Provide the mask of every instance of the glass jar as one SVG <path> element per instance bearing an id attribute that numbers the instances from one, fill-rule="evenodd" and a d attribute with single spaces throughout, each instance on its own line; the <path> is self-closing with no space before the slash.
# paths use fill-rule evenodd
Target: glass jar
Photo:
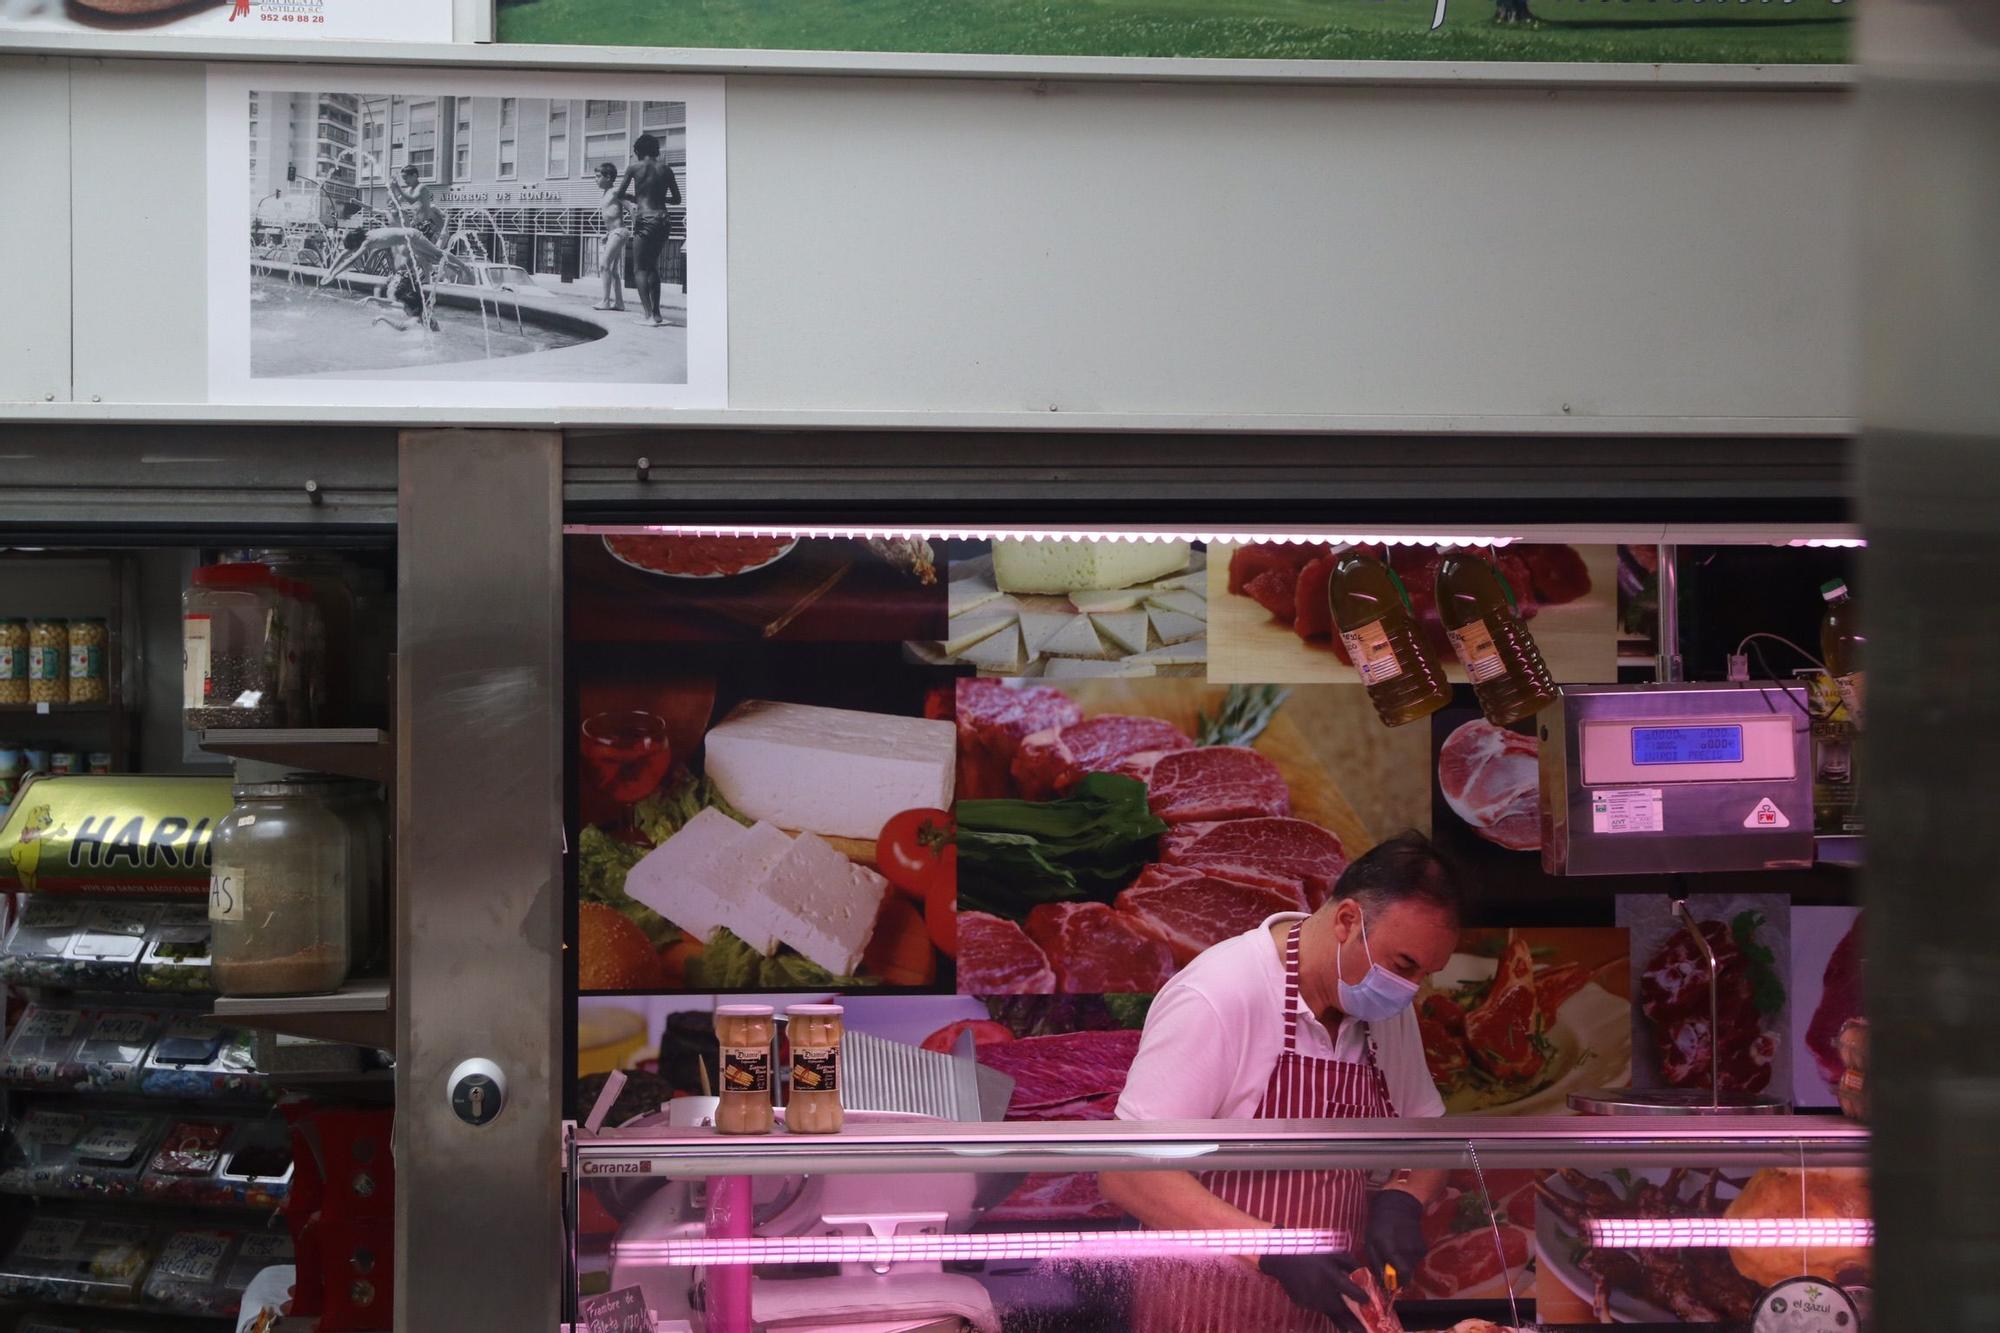
<path id="1" fill-rule="evenodd" d="M 323 617 L 315 601 L 312 589 L 303 580 L 280 577 L 281 586 L 291 601 L 294 616 L 287 645 L 294 665 L 291 698 L 301 726 L 325 726 L 326 708 L 326 631 Z"/>
<path id="2" fill-rule="evenodd" d="M 839 1132 L 844 1122 L 839 1086 L 840 1049 L 844 1031 L 842 1006 L 830 1004 L 801 1004 L 787 1007 L 787 1033 L 791 1055 L 791 1086 L 786 1111 L 787 1130 L 792 1133 L 829 1134 Z"/>
<path id="3" fill-rule="evenodd" d="M 66 680 L 68 651 L 68 621 L 56 619 L 35 619 L 29 627 L 28 669 L 29 703 L 64 703 L 69 699 Z"/>
<path id="4" fill-rule="evenodd" d="M 0 704 L 24 704 L 29 702 L 28 663 L 29 633 L 27 621 L 20 619 L 0 619 Z"/>
<path id="5" fill-rule="evenodd" d="M 198 567 L 183 598 L 184 722 L 188 729 L 279 726 L 285 720 L 278 679 L 282 648 L 283 607 L 269 571 L 262 565 L 245 563 Z"/>
<path id="6" fill-rule="evenodd" d="M 330 553 L 276 549 L 251 551 L 251 558 L 273 570 L 278 575 L 299 582 L 318 622 L 317 670 L 309 679 L 316 687 L 312 710 L 316 726 L 353 725 L 357 719 L 354 709 L 354 648 L 356 601 L 351 566 Z"/>
<path id="7" fill-rule="evenodd" d="M 83 757 L 76 752 L 66 751 L 56 751 L 51 754 L 49 764 L 49 772 L 51 776 L 68 776 L 85 772 Z"/>
<path id="8" fill-rule="evenodd" d="M 350 965 L 348 862 L 352 843 L 347 825 L 327 803 L 327 784 L 288 778 L 281 781 L 239 783 L 234 789 L 235 806 L 213 835 L 209 918 L 211 925 L 212 973 L 217 991 L 228 996 L 296 994 L 332 991 L 346 979 Z"/>
<path id="9" fill-rule="evenodd" d="M 348 826 L 351 854 L 349 880 L 350 898 L 349 915 L 352 967 L 357 971 L 370 968 L 377 962 L 385 937 L 386 905 L 387 824 L 381 788 L 374 783 L 349 781 L 331 784 L 329 804 Z"/>
<path id="10" fill-rule="evenodd" d="M 105 620 L 91 618 L 70 621 L 68 627 L 68 701 L 73 704 L 101 704 L 109 701 L 107 670 L 108 633 Z"/>
<path id="11" fill-rule="evenodd" d="M 92 752 L 87 757 L 88 772 L 93 775 L 107 775 L 113 772 L 114 756 L 108 752 Z"/>
<path id="12" fill-rule="evenodd" d="M 774 1010 L 768 1005 L 730 1004 L 716 1007 L 714 1023 L 719 1050 L 719 1104 L 714 1118 L 717 1130 L 729 1134 L 764 1134 L 772 1131 L 774 1121 L 770 1054 L 775 1033 Z"/>

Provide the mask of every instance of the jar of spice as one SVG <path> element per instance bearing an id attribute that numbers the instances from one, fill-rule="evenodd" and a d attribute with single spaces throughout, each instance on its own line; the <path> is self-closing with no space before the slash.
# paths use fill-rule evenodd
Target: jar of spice
<path id="1" fill-rule="evenodd" d="M 762 1134 L 772 1132 L 773 1122 L 771 1051 L 775 1028 L 772 1006 L 749 1004 L 718 1005 L 714 1021 L 719 1050 L 719 1103 L 714 1122 L 718 1131 L 730 1134 Z"/>
<path id="2" fill-rule="evenodd" d="M 37 619 L 30 623 L 28 657 L 29 703 L 67 703 L 68 693 L 66 679 L 68 651 L 68 622 L 57 619 Z"/>
<path id="3" fill-rule="evenodd" d="M 114 757 L 110 752 L 91 752 L 87 759 L 89 773 L 93 775 L 108 775 L 113 771 Z"/>
<path id="4" fill-rule="evenodd" d="M 348 871 L 351 845 L 348 826 L 327 804 L 328 786 L 264 766 L 243 764 L 234 793 L 236 804 L 213 836 L 209 908 L 213 977 L 217 991 L 228 996 L 297 994 L 333 991 L 347 978 L 350 963 Z"/>
<path id="5" fill-rule="evenodd" d="M 284 622 L 282 602 L 267 568 L 257 564 L 223 564 L 197 568 L 183 598 L 184 722 L 189 729 L 278 726 L 285 721 L 279 679 Z"/>
<path id="6" fill-rule="evenodd" d="M 278 576 L 297 580 L 303 587 L 317 622 L 317 645 L 308 651 L 316 666 L 307 679 L 312 688 L 315 725 L 330 726 L 350 725 L 354 720 L 353 690 L 356 605 L 352 567 L 334 554 L 304 550 L 262 549 L 251 552 L 250 558 L 266 565 Z"/>
<path id="7" fill-rule="evenodd" d="M 84 761 L 78 753 L 66 751 L 54 751 L 50 758 L 49 772 L 51 776 L 67 776 L 84 772 Z"/>
<path id="8" fill-rule="evenodd" d="M 28 664 L 29 632 L 27 622 L 21 619 L 0 619 L 0 704 L 24 704 L 29 702 Z"/>
<path id="9" fill-rule="evenodd" d="M 791 1055 L 791 1089 L 786 1108 L 787 1130 L 792 1133 L 830 1134 L 839 1132 L 844 1122 L 839 1085 L 840 1048 L 844 1034 L 843 1006 L 828 1004 L 802 1004 L 787 1007 L 787 1033 Z"/>
<path id="10" fill-rule="evenodd" d="M 106 663 L 108 636 L 105 620 L 91 618 L 70 621 L 68 627 L 68 701 L 73 704 L 96 704 L 108 702 L 109 696 Z"/>

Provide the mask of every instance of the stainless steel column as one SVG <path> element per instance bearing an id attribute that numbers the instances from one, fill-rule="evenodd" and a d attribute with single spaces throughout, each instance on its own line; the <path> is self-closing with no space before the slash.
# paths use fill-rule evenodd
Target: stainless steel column
<path id="1" fill-rule="evenodd" d="M 1873 1106 L 1879 1328 L 1887 1333 L 1992 1330 L 2000 1293 L 2000 869 L 1995 737 L 2000 735 L 2000 387 L 2000 6 L 1920 0 L 1869 0 L 1861 11 L 1863 149 L 1858 173 L 1863 222 L 1862 517 L 1870 542 L 1861 587 L 1870 676 L 1861 776 L 1867 829 L 1867 1002 L 1872 1026 L 1867 1087 Z"/>
<path id="2" fill-rule="evenodd" d="M 562 683 L 560 436 L 552 431 L 416 431 L 400 438 L 399 649 L 397 695 L 397 1196 L 396 1328 L 403 1333 L 480 1329 L 503 1333 L 548 1333 L 557 1326 L 561 1278 L 559 1172 L 562 1017 L 561 737 Z M 474 1056 L 493 1060 L 506 1075 L 506 1104 L 496 1120 L 478 1127 L 463 1122 L 448 1104 L 447 1077 L 460 1062 Z"/>

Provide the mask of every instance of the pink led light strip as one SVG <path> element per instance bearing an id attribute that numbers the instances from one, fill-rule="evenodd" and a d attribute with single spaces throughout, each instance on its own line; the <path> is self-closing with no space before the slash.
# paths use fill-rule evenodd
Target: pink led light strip
<path id="1" fill-rule="evenodd" d="M 732 1264 L 946 1262 L 1000 1259 L 1123 1259 L 1201 1253 L 1219 1255 L 1338 1253 L 1351 1248 L 1351 1233 L 1324 1229 L 1252 1229 L 1002 1233 L 871 1236 L 800 1236 L 741 1239 L 689 1239 L 617 1242 L 613 1248 L 619 1260 L 673 1266 Z"/>
<path id="2" fill-rule="evenodd" d="M 1873 1246 L 1875 1224 L 1869 1219 L 1829 1218 L 1753 1219 L 1707 1218 L 1603 1218 L 1589 1220 L 1584 1226 L 1591 1245 L 1609 1249 L 1644 1249 L 1697 1247 L 1768 1248 L 1810 1246 L 1836 1248 Z"/>

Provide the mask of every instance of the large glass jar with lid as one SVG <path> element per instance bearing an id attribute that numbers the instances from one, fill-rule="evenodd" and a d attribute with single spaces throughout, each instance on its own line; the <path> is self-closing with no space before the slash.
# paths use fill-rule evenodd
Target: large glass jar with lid
<path id="1" fill-rule="evenodd" d="M 348 826 L 352 854 L 349 877 L 350 902 L 349 915 L 352 966 L 358 972 L 373 968 L 383 951 L 386 918 L 387 826 L 381 787 L 369 782 L 337 781 L 330 783 L 329 804 Z"/>
<path id="2" fill-rule="evenodd" d="M 336 990 L 347 978 L 351 963 L 349 868 L 354 839 L 348 824 L 329 803 L 335 788 L 270 766 L 241 763 L 234 792 L 236 804 L 213 836 L 210 901 L 212 974 L 217 991 L 230 996 L 304 994 Z"/>
<path id="3" fill-rule="evenodd" d="M 280 726 L 286 719 L 279 685 L 285 624 L 284 607 L 268 568 L 257 564 L 221 564 L 196 568 L 183 598 L 184 722 L 189 729 Z"/>
<path id="4" fill-rule="evenodd" d="M 268 567 L 277 575 L 303 583 L 319 623 L 316 725 L 329 726 L 354 725 L 358 720 L 354 704 L 354 657 L 356 602 L 353 567 L 332 552 L 268 548 L 252 551 L 249 558 Z"/>

